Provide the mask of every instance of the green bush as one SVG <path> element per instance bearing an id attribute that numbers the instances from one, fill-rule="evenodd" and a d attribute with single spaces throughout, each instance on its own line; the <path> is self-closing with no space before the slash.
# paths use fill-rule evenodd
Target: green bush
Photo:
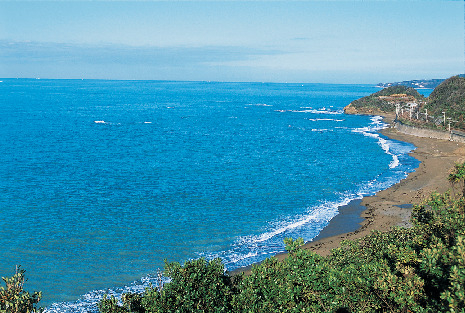
<path id="1" fill-rule="evenodd" d="M 119 306 L 118 303 L 117 299 L 113 296 L 109 297 L 106 295 L 104 295 L 104 298 L 99 301 L 98 306 L 97 304 L 100 313 L 125 313 L 130 311 L 124 307 Z"/>
<path id="2" fill-rule="evenodd" d="M 7 287 L 0 287 L 0 313 L 25 313 L 40 312 L 43 310 L 35 306 L 40 300 L 42 296 L 42 292 L 35 292 L 32 294 L 23 290 L 23 286 L 26 280 L 24 274 L 25 270 L 17 266 L 15 275 L 10 278 L 2 277 Z"/>
<path id="3" fill-rule="evenodd" d="M 99 311 L 102 313 L 121 312 L 151 312 L 149 313 L 161 312 L 231 312 L 231 306 L 234 290 L 232 277 L 226 274 L 224 267 L 220 259 L 216 259 L 209 261 L 202 258 L 197 260 L 187 261 L 182 267 L 178 262 L 165 263 L 165 275 L 172 280 L 161 287 L 156 287 L 152 286 L 146 289 L 142 295 L 134 294 L 123 294 L 122 298 L 123 306 L 118 305 L 118 301 L 113 296 L 109 298 L 105 296 L 98 304 Z M 234 279 L 238 280 L 239 276 Z"/>
<path id="4" fill-rule="evenodd" d="M 146 312 L 230 312 L 233 290 L 233 286 L 231 277 L 225 274 L 224 266 L 219 258 L 209 261 L 203 258 L 186 262 L 183 267 L 178 262 L 166 263 L 165 268 L 165 275 L 169 277 L 171 281 L 163 286 L 162 290 L 152 287 L 147 289 L 142 300 L 142 305 Z"/>
<path id="5" fill-rule="evenodd" d="M 465 197 L 465 163 L 461 163 L 463 164 L 456 164 L 453 169 L 451 173 L 449 173 L 448 179 L 454 188 L 458 185 L 461 189 L 462 196 Z"/>

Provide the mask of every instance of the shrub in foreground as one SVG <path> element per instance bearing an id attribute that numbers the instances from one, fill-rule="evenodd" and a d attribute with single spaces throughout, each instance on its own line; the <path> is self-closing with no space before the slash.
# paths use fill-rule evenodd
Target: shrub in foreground
<path id="1" fill-rule="evenodd" d="M 40 300 L 42 296 L 41 292 L 35 292 L 32 294 L 23 290 L 23 286 L 26 280 L 24 275 L 25 271 L 18 266 L 15 275 L 10 278 L 6 277 L 1 277 L 6 286 L 4 287 L 0 287 L 0 313 L 26 313 L 39 312 L 43 311 L 35 306 Z"/>
<path id="2" fill-rule="evenodd" d="M 133 294 L 124 294 L 122 301 L 124 306 L 119 306 L 116 299 L 105 297 L 99 302 L 98 306 L 101 313 L 124 312 L 167 312 L 230 312 L 233 310 L 232 305 L 232 297 L 235 292 L 233 285 L 233 278 L 225 273 L 224 266 L 219 258 L 209 261 L 203 258 L 195 260 L 187 261 L 182 267 L 178 262 L 165 263 L 165 275 L 172 280 L 163 286 L 163 288 L 152 286 L 146 289 L 143 295 Z"/>

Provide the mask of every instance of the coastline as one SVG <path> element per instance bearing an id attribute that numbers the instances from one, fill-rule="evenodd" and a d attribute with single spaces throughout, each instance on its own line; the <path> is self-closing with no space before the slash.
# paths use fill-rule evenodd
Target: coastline
<path id="1" fill-rule="evenodd" d="M 380 132 L 390 139 L 411 143 L 417 148 L 409 154 L 420 161 L 419 167 L 404 179 L 387 189 L 380 191 L 374 195 L 351 201 L 348 205 L 339 208 L 339 212 L 321 232 L 315 239 L 304 244 L 303 248 L 311 250 L 323 256 L 329 255 L 332 249 L 337 248 L 343 240 L 355 240 L 369 234 L 372 230 L 386 231 L 395 226 L 408 226 L 411 212 L 411 204 L 418 204 L 435 191 L 442 193 L 451 188 L 447 178 L 447 174 L 457 162 L 465 162 L 465 145 L 460 143 L 450 141 L 420 137 L 402 133 L 393 128 L 386 128 Z M 230 274 L 249 273 L 253 265 L 235 270 Z M 383 117 L 384 122 L 391 125 L 393 120 L 391 115 L 383 114 L 377 114 Z M 287 257 L 287 253 L 280 253 L 275 256 L 279 261 Z"/>
<path id="2" fill-rule="evenodd" d="M 386 231 L 395 226 L 408 226 L 411 210 L 406 204 L 418 204 L 435 191 L 442 193 L 449 189 L 450 185 L 447 179 L 447 174 L 457 162 L 465 161 L 465 145 L 455 142 L 429 138 L 419 137 L 402 133 L 393 128 L 386 128 L 380 132 L 391 139 L 412 143 L 416 148 L 409 154 L 421 162 L 419 166 L 414 172 L 409 173 L 407 177 L 396 184 L 371 196 L 364 197 L 360 204 L 366 208 L 360 215 L 364 220 L 356 231 L 334 235 L 306 243 L 303 248 L 312 250 L 321 255 L 329 255 L 332 249 L 338 247 L 342 240 L 352 240 L 360 238 L 368 234 L 373 230 Z M 388 124 L 392 124 L 391 116 L 382 116 Z M 328 228 L 335 227 L 329 223 Z"/>

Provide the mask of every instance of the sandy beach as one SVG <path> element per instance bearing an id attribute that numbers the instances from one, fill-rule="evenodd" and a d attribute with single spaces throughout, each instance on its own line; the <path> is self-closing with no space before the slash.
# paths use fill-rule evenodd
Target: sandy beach
<path id="1" fill-rule="evenodd" d="M 340 212 L 314 240 L 305 244 L 304 247 L 324 256 L 329 255 L 332 249 L 337 248 L 342 240 L 352 240 L 360 238 L 368 234 L 373 230 L 386 231 L 395 226 L 408 226 L 411 212 L 411 204 L 416 204 L 427 198 L 434 191 L 442 193 L 451 188 L 447 179 L 448 173 L 456 163 L 465 161 L 465 145 L 461 143 L 435 139 L 418 137 L 401 133 L 393 128 L 383 129 L 382 134 L 392 139 L 412 143 L 417 148 L 409 154 L 421 162 L 417 169 L 400 182 L 385 190 L 380 191 L 376 195 L 353 201 L 347 205 L 339 209 Z M 233 273 L 248 272 L 251 267 L 234 270 Z M 287 254 L 283 253 L 275 256 L 279 259 L 285 258 Z M 391 123 L 392 119 L 390 116 L 385 116 L 385 122 Z"/>

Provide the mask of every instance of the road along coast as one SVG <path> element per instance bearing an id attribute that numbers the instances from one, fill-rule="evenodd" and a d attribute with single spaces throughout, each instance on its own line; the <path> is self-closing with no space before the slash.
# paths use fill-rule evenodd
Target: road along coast
<path id="1" fill-rule="evenodd" d="M 354 240 L 369 234 L 372 230 L 386 231 L 395 226 L 410 226 L 411 204 L 418 204 L 428 197 L 433 192 L 443 193 L 451 188 L 447 179 L 448 173 L 456 163 L 465 161 L 465 144 L 444 140 L 420 137 L 402 133 L 391 127 L 383 130 L 382 134 L 392 139 L 411 143 L 417 148 L 409 154 L 421 162 L 418 168 L 398 183 L 385 190 L 380 191 L 376 195 L 365 197 L 361 200 L 354 200 L 346 206 L 340 208 L 340 212 L 314 240 L 305 244 L 303 248 L 311 250 L 323 256 L 329 255 L 332 249 L 337 248 L 343 240 Z M 347 227 L 354 228 L 353 222 L 358 216 L 362 217 L 360 227 L 354 230 L 347 231 Z M 231 274 L 243 272 L 247 274 L 252 266 L 234 270 Z M 392 115 L 384 115 L 384 121 L 392 126 Z M 275 256 L 280 260 L 285 258 L 287 254 L 283 253 Z"/>

